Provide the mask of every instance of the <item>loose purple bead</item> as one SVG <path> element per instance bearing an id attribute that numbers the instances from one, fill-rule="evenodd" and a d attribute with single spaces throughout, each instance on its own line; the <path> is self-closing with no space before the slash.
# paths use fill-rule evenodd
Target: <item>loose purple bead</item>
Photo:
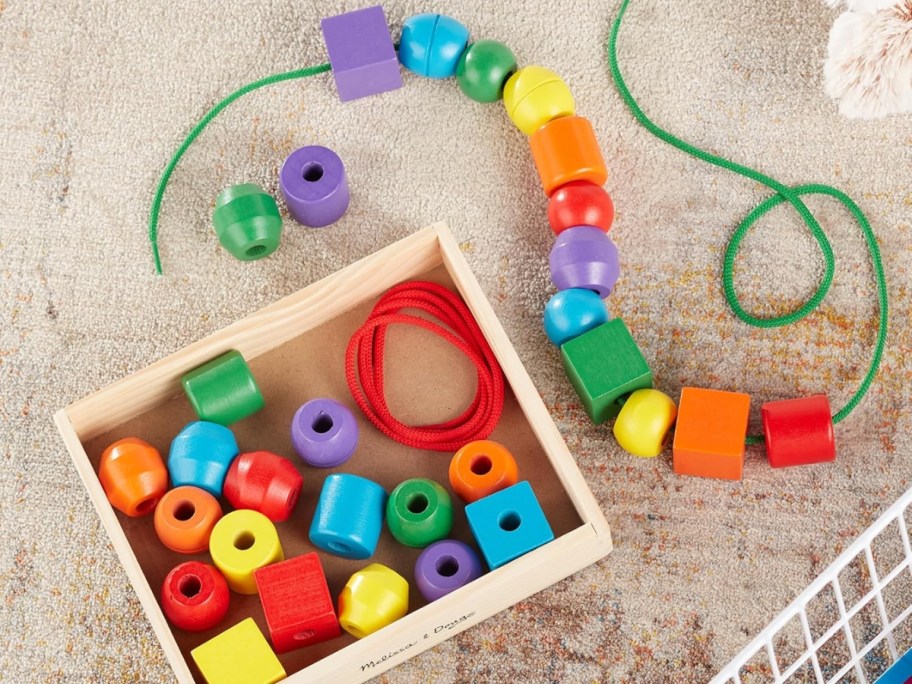
<path id="1" fill-rule="evenodd" d="M 280 186 L 290 213 L 294 219 L 305 226 L 314 227 L 322 227 L 330 225 L 343 216 L 349 206 L 350 196 L 344 166 L 339 156 L 328 148 L 321 146 L 306 146 L 295 151 L 287 158 L 280 172 Z"/>
<path id="2" fill-rule="evenodd" d="M 352 456 L 358 443 L 359 431 L 355 416 L 346 406 L 332 399 L 321 398 L 309 401 L 300 407 L 293 417 L 291 428 L 291 437 L 293 445 L 299 456 L 309 464 L 316 467 L 331 468 L 341 465 Z"/>
<path id="3" fill-rule="evenodd" d="M 483 574 L 481 562 L 476 552 L 465 543 L 455 540 L 442 540 L 431 545 L 424 550 L 417 559 L 415 567 L 415 578 L 418 589 L 427 601 L 432 602 L 473 581 Z"/>
<path id="4" fill-rule="evenodd" d="M 551 251 L 549 260 L 552 279 L 559 290 L 575 288 L 593 290 L 602 298 L 607 297 L 611 292 L 619 276 L 620 267 L 617 248 L 605 232 L 598 228 L 589 226 L 578 226 L 564 230 L 559 234 Z"/>

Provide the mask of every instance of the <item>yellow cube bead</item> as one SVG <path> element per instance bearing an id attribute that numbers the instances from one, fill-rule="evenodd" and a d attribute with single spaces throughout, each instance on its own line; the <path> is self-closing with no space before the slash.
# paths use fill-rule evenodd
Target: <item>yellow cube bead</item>
<path id="1" fill-rule="evenodd" d="M 503 93 L 503 100 L 508 114 L 518 128 L 527 135 L 531 135 L 543 125 L 554 119 L 575 114 L 575 104 L 571 93 L 565 82 L 553 72 L 540 66 L 528 66 L 519 70 L 506 82 Z"/>
<path id="2" fill-rule="evenodd" d="M 393 570 L 381 564 L 375 563 L 352 575 L 339 596 L 338 607 L 339 620 L 342 628 L 357 638 L 362 638 L 384 627 L 407 614 L 408 610 L 409 588 L 408 582 Z"/>
<path id="3" fill-rule="evenodd" d="M 613 430 L 616 440 L 625 451 L 640 457 L 657 457 L 666 446 L 669 432 L 676 419 L 677 407 L 672 399 L 657 389 L 639 389 L 630 394 L 617 417 Z"/>
<path id="4" fill-rule="evenodd" d="M 252 618 L 248 618 L 192 650 L 191 655 L 207 684 L 273 684 L 285 678 L 286 672 L 260 630 Z"/>
<path id="5" fill-rule="evenodd" d="M 261 567 L 284 560 L 284 553 L 274 524 L 264 514 L 251 510 L 236 510 L 222 517 L 212 530 L 209 543 L 209 549 L 214 563 L 224 576 L 230 589 L 240 594 L 257 594 L 257 587 L 254 576 L 254 571 Z"/>

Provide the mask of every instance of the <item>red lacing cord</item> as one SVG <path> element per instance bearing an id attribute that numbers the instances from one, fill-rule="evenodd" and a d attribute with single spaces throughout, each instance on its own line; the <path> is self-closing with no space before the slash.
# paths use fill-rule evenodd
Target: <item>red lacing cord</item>
<path id="1" fill-rule="evenodd" d="M 346 350 L 345 369 L 347 382 L 353 397 L 364 415 L 382 432 L 393 440 L 414 448 L 448 452 L 454 452 L 469 442 L 486 438 L 492 433 L 502 414 L 504 399 L 504 377 L 493 352 L 469 309 L 457 295 L 438 284 L 424 281 L 413 281 L 394 286 L 381 297 L 362 326 L 353 335 Z M 393 416 L 387 405 L 384 388 L 384 352 L 387 327 L 394 324 L 415 325 L 438 335 L 458 349 L 476 366 L 478 380 L 476 396 L 470 406 L 458 417 L 438 424 L 418 426 L 404 424 Z M 429 320 L 400 312 L 406 309 L 422 311 L 443 323 L 447 329 Z"/>

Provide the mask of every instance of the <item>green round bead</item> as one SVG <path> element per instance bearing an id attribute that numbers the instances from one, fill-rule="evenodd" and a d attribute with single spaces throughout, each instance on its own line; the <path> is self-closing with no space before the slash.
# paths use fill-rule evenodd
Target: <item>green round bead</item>
<path id="1" fill-rule="evenodd" d="M 239 184 L 225 189 L 217 196 L 213 219 L 214 228 L 223 247 L 239 260 L 245 261 L 256 260 L 267 256 L 276 250 L 279 245 L 282 231 L 282 221 L 276 201 L 256 184 Z"/>
<path id="2" fill-rule="evenodd" d="M 249 416 L 263 408 L 265 403 L 262 395 L 246 361 L 238 351 L 232 350 L 182 375 L 181 382 L 191 404 L 201 420 L 216 423 L 227 426 Z"/>
<path id="3" fill-rule="evenodd" d="M 452 529 L 453 521 L 453 509 L 450 496 L 441 485 L 429 479 L 415 478 L 403 482 L 394 489 L 387 502 L 386 521 L 390 531 L 395 539 L 403 545 L 418 548 L 423 548 L 436 541 L 446 538 Z"/>
<path id="4" fill-rule="evenodd" d="M 482 40 L 469 45 L 462 55 L 457 65 L 456 76 L 458 84 L 463 93 L 473 100 L 484 103 L 495 102 L 502 98 L 504 85 L 517 68 L 517 61 L 512 51 L 505 44 L 492 40 Z"/>

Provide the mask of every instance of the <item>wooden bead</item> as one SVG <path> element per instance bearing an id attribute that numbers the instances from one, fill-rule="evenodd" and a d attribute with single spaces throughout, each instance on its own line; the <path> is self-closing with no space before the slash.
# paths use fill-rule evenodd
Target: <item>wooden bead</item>
<path id="1" fill-rule="evenodd" d="M 338 154 L 324 146 L 311 145 L 297 149 L 286 158 L 279 175 L 280 187 L 290 215 L 300 224 L 315 228 L 324 227 L 336 222 L 346 213 L 350 203 L 350 191 L 344 165 Z"/>
<path id="2" fill-rule="evenodd" d="M 185 392 L 200 420 L 227 426 L 251 415 L 262 409 L 264 405 L 264 399 L 246 361 L 238 351 L 231 350 L 183 375 L 181 381 Z"/>
<path id="3" fill-rule="evenodd" d="M 312 552 L 282 562 L 269 565 L 255 571 L 255 578 L 271 641 L 276 652 L 283 653 L 338 637 L 341 632 L 321 562 L 317 553 Z"/>
<path id="4" fill-rule="evenodd" d="M 275 199 L 255 184 L 250 183 L 232 186 L 223 190 L 216 198 L 213 220 L 213 224 L 221 244 L 227 251 L 240 260 L 245 261 L 261 259 L 269 255 L 277 249 L 280 243 L 282 230 L 282 220 Z"/>
<path id="5" fill-rule="evenodd" d="M 432 78 L 447 78 L 455 75 L 458 62 L 466 48 L 469 36 L 468 28 L 455 19 L 441 14 L 422 14 L 411 17 L 404 22 L 400 40 L 399 53 L 400 62 L 408 69 L 420 75 Z"/>
<path id="6" fill-rule="evenodd" d="M 588 226 L 577 226 L 561 232 L 556 239 L 549 256 L 549 265 L 552 281 L 559 290 L 575 288 L 593 290 L 601 298 L 609 297 L 619 277 L 620 269 L 618 250 L 608 235 L 599 229 Z"/>
<path id="7" fill-rule="evenodd" d="M 558 347 L 570 340 L 608 321 L 609 317 L 603 300 L 593 290 L 572 288 L 556 293 L 547 303 L 544 312 L 544 330 L 549 340 Z"/>
<path id="8" fill-rule="evenodd" d="M 139 517 L 152 513 L 161 497 L 165 494 L 168 486 L 168 472 L 157 449 L 139 438 L 131 437 L 116 441 L 105 449 L 100 459 L 98 477 L 108 499 L 112 506 L 130 517 Z"/>
<path id="9" fill-rule="evenodd" d="M 765 403 L 760 407 L 767 454 L 770 467 L 781 467 L 828 462 L 835 460 L 835 439 L 830 406 L 826 395 L 813 396 Z"/>
<path id="10" fill-rule="evenodd" d="M 355 453 L 359 438 L 359 429 L 355 416 L 349 408 L 337 401 L 326 398 L 319 398 L 308 401 L 297 410 L 292 420 L 291 429 L 291 440 L 298 455 L 311 466 L 322 468 L 333 468 L 342 465 Z"/>
<path id="11" fill-rule="evenodd" d="M 577 226 L 590 226 L 599 228 L 607 233 L 613 224 L 615 209 L 611 197 L 603 187 L 586 181 L 575 181 L 559 187 L 551 194 L 548 205 L 548 219 L 554 233 L 558 234 L 567 229 Z"/>
<path id="12" fill-rule="evenodd" d="M 274 453 L 263 451 L 241 454 L 234 460 L 224 482 L 223 495 L 235 509 L 249 509 L 258 511 L 274 522 L 283 522 L 289 518 L 297 503 L 303 486 L 303 479 L 301 475 L 290 461 Z"/>
<path id="13" fill-rule="evenodd" d="M 530 137 L 530 146 L 545 194 L 550 197 L 558 188 L 570 182 L 585 181 L 600 186 L 607 181 L 607 169 L 592 127 L 588 119 L 576 116 L 567 116 L 552 120 L 538 128 Z"/>
<path id="14" fill-rule="evenodd" d="M 190 486 L 180 486 L 169 491 L 163 496 L 155 510 L 154 517 L 154 528 L 161 542 L 172 551 L 190 554 L 200 553 L 208 550 L 211 531 L 222 516 L 222 509 L 217 499 L 205 490 Z"/>
<path id="15" fill-rule="evenodd" d="M 503 92 L 504 105 L 512 121 L 524 133 L 530 136 L 543 125 L 556 118 L 575 115 L 575 104 L 569 89 L 564 81 L 552 71 L 539 66 L 528 66 L 519 70 L 508 79 Z"/>
<path id="16" fill-rule="evenodd" d="M 387 495 L 382 486 L 370 480 L 355 475 L 340 473 L 329 475 L 324 482 L 309 533 L 310 542 L 318 548 L 338 556 L 355 560 L 368 558 L 373 555 L 382 531 Z"/>
<path id="17" fill-rule="evenodd" d="M 453 524 L 453 507 L 449 494 L 441 485 L 429 479 L 415 478 L 403 482 L 392 491 L 387 502 L 386 511 L 386 523 L 393 537 L 401 544 L 415 548 L 423 548 L 436 541 L 443 539 L 449 535 Z"/>
<path id="18" fill-rule="evenodd" d="M 286 678 L 285 670 L 253 619 L 247 618 L 241 622 L 192 650 L 191 655 L 207 684 L 274 684 Z"/>
<path id="19" fill-rule="evenodd" d="M 204 489 L 214 496 L 221 496 L 224 480 L 231 464 L 238 454 L 238 447 L 233 433 L 229 428 L 215 423 L 199 421 L 186 425 L 171 443 L 168 461 L 168 471 L 173 486 L 191 485 Z"/>
<path id="20" fill-rule="evenodd" d="M 338 599 L 338 610 L 340 625 L 345 631 L 359 639 L 375 632 L 408 614 L 409 586 L 407 580 L 393 570 L 381 564 L 375 563 L 353 574 L 344 587 Z"/>
<path id="21" fill-rule="evenodd" d="M 746 394 L 709 389 L 686 387 L 681 390 L 673 447 L 673 457 L 674 471 L 678 474 L 722 479 L 737 480 L 742 479 L 746 436 L 750 405 L 750 396 Z"/>
<path id="22" fill-rule="evenodd" d="M 225 515 L 216 525 L 211 533 L 209 550 L 214 563 L 223 574 L 231 590 L 243 594 L 257 594 L 257 589 L 254 573 L 257 569 L 284 560 L 284 554 L 275 526 L 267 517 L 257 511 L 247 510 L 237 510 Z"/>
<path id="23" fill-rule="evenodd" d="M 517 66 L 515 55 L 505 44 L 493 40 L 481 40 L 469 45 L 460 58 L 456 72 L 457 83 L 464 94 L 477 102 L 488 103 L 501 99 L 506 81 L 515 73 Z"/>
<path id="24" fill-rule="evenodd" d="M 627 452 L 640 457 L 657 457 L 665 447 L 677 414 L 677 407 L 671 398 L 658 390 L 652 389 L 641 389 L 634 392 L 625 400 L 614 425 L 613 432 L 620 446 Z"/>
<path id="25" fill-rule="evenodd" d="M 177 566 L 169 572 L 163 583 L 161 597 L 163 611 L 168 619 L 174 626 L 187 631 L 204 631 L 215 627 L 227 614 L 230 602 L 230 593 L 225 579 L 214 566 L 197 561 L 188 561 Z"/>
<path id="26" fill-rule="evenodd" d="M 468 443 L 455 453 L 449 467 L 449 479 L 452 490 L 467 504 L 513 485 L 518 481 L 518 468 L 515 458 L 502 444 L 489 440 L 478 440 Z"/>
<path id="27" fill-rule="evenodd" d="M 554 539 L 554 534 L 531 486 L 526 480 L 467 505 L 465 511 L 469 526 L 489 568 L 493 570 L 522 555 Z"/>
<path id="28" fill-rule="evenodd" d="M 565 372 L 576 391 L 586 412 L 594 423 L 601 423 L 618 415 L 623 405 L 623 398 L 634 391 L 652 387 L 652 374 L 640 350 L 621 318 L 615 318 L 561 345 L 561 354 Z"/>
<path id="29" fill-rule="evenodd" d="M 476 552 L 465 543 L 451 539 L 436 542 L 427 547 L 418 558 L 415 565 L 415 580 L 420 593 L 427 601 L 432 602 L 462 587 L 480 577 L 483 573 L 481 562 Z"/>

